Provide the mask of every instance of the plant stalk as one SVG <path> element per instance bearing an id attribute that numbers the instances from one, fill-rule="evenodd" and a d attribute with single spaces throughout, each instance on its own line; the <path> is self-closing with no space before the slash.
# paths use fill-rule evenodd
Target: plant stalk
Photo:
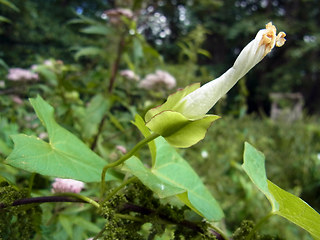
<path id="1" fill-rule="evenodd" d="M 130 183 L 131 183 L 137 180 L 137 177 L 134 177 L 130 178 L 122 183 L 121 185 L 116 188 L 106 197 L 105 201 L 107 201 L 111 199 L 117 192 Z"/>
<path id="2" fill-rule="evenodd" d="M 106 173 L 109 168 L 112 168 L 117 166 L 121 164 L 128 159 L 134 155 L 141 147 L 145 145 L 149 142 L 160 136 L 160 135 L 156 133 L 152 133 L 151 135 L 137 143 L 134 148 L 131 149 L 128 153 L 123 156 L 118 160 L 109 164 L 108 164 L 103 168 L 101 176 L 101 191 L 100 196 L 101 194 L 101 200 L 103 197 L 103 195 L 105 191 L 105 179 Z"/>

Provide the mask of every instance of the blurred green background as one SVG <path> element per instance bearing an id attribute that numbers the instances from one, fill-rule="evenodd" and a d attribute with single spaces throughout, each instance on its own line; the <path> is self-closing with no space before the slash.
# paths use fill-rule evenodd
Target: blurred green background
<path id="1" fill-rule="evenodd" d="M 190 149 L 179 150 L 195 169 L 221 204 L 226 214 L 225 228 L 232 233 L 244 219 L 258 220 L 269 211 L 268 203 L 239 168 L 242 160 L 244 140 L 249 142 L 266 154 L 267 177 L 282 188 L 299 196 L 320 212 L 320 128 L 319 123 L 320 105 L 320 9 L 318 0 L 250 0 L 242 1 L 228 0 L 224 1 L 214 0 L 156 0 L 152 1 L 134 0 L 18 0 L 8 1 L 0 0 L 0 161 L 4 160 L 14 146 L 9 136 L 16 133 L 34 134 L 46 139 L 43 127 L 37 119 L 27 99 L 39 94 L 55 107 L 58 122 L 77 135 L 104 158 L 116 159 L 119 154 L 115 148 L 118 144 L 130 149 L 141 138 L 130 122 L 136 113 L 143 115 L 149 108 L 161 104 L 169 94 L 194 82 L 205 83 L 219 76 L 232 66 L 241 49 L 254 38 L 255 34 L 270 21 L 281 31 L 287 32 L 287 41 L 283 47 L 275 49 L 242 79 L 210 112 L 223 117 L 213 124 L 204 140 Z M 310 239 L 308 234 L 284 220 L 274 217 L 263 230 L 267 233 L 280 236 L 286 239 Z M 140 84 L 144 77 L 160 69 L 171 74 L 176 80 L 176 87 L 159 86 L 146 90 Z M 2 164 L 0 168 L 0 175 L 22 186 L 26 184 L 29 175 Z M 38 80 L 28 81 L 11 81 L 7 73 L 13 68 L 29 69 L 38 74 Z M 137 79 L 131 79 L 120 71 L 128 69 L 135 73 Z M 38 185 L 39 190 L 50 189 L 50 179 Z M 111 9 L 127 10 L 110 13 Z"/>

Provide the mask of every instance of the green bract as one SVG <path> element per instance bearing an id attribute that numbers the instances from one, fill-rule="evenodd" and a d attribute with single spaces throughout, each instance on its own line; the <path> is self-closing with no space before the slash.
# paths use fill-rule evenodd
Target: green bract
<path id="1" fill-rule="evenodd" d="M 49 142 L 46 142 L 34 136 L 28 136 L 23 134 L 13 135 L 12 138 L 15 145 L 13 150 L 6 160 L 6 163 L 24 170 L 41 174 L 55 177 L 76 179 L 85 182 L 96 182 L 100 181 L 101 175 L 101 169 L 108 163 L 95 153 L 89 149 L 87 145 L 86 145 L 74 135 L 56 123 L 54 119 L 54 109 L 39 96 L 35 99 L 29 99 L 38 117 L 46 128 L 49 136 Z M 112 173 L 106 176 L 108 180 L 115 179 L 115 175 Z"/>
<path id="2" fill-rule="evenodd" d="M 146 168 L 142 162 L 137 157 L 132 157 L 124 163 L 124 170 L 130 171 L 134 175 L 139 178 L 141 182 L 152 190 L 161 198 L 176 196 L 184 203 L 200 215 L 211 221 L 219 221 L 223 217 L 223 213 L 218 203 L 217 202 L 203 184 L 201 180 L 196 173 L 186 161 L 177 153 L 175 149 L 166 142 L 164 138 L 160 137 L 154 140 L 156 144 L 156 160 L 152 168 Z"/>
<path id="3" fill-rule="evenodd" d="M 187 95 L 200 87 L 199 83 L 185 87 L 185 89 L 179 90 L 175 93 L 169 96 L 166 102 L 162 105 L 155 108 L 149 110 L 145 115 L 146 125 L 152 131 L 161 135 L 173 146 L 181 148 L 186 148 L 191 146 L 195 144 L 204 138 L 207 130 L 213 122 L 219 118 L 219 116 L 213 115 L 209 115 L 201 116 L 195 119 L 190 119 L 186 117 L 181 113 L 183 109 L 183 102 L 180 101 Z"/>
<path id="4" fill-rule="evenodd" d="M 316 239 L 320 239 L 320 215 L 311 207 L 305 202 L 301 199 L 291 194 L 280 188 L 267 179 L 266 175 L 265 166 L 265 158 L 263 154 L 255 149 L 254 147 L 245 142 L 244 162 L 242 166 L 245 171 L 253 182 L 264 194 L 272 205 L 272 213 L 283 217 L 301 227 L 307 231 Z"/>

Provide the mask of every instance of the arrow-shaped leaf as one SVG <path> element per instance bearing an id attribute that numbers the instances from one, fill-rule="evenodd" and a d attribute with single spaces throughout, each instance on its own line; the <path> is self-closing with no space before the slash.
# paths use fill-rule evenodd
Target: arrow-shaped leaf
<path id="1" fill-rule="evenodd" d="M 103 167 L 108 163 L 87 147 L 83 142 L 74 135 L 56 123 L 54 116 L 54 109 L 39 96 L 35 99 L 29 99 L 32 105 L 42 123 L 47 129 L 49 137 L 49 142 L 46 142 L 34 136 L 29 136 L 22 134 L 12 136 L 15 145 L 13 150 L 6 160 L 7 163 L 15 167 L 23 169 L 32 172 L 36 172 L 45 175 L 63 178 L 69 178 L 79 180 L 85 182 L 93 182 L 100 181 L 101 172 Z M 115 179 L 115 173 L 112 173 L 106 177 L 108 180 Z"/>
<path id="2" fill-rule="evenodd" d="M 244 162 L 242 166 L 245 171 L 253 182 L 265 195 L 271 204 L 272 206 L 272 213 L 283 217 L 301 227 L 307 231 L 316 239 L 320 239 L 320 215 L 316 211 L 300 198 L 291 194 L 280 188 L 269 180 L 267 180 L 265 168 L 265 159 L 264 155 L 249 144 L 245 142 Z"/>

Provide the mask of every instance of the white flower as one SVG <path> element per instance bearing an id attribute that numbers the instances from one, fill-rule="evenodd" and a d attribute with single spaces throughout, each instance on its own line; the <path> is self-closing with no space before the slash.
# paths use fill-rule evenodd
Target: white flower
<path id="1" fill-rule="evenodd" d="M 53 184 L 52 185 L 52 192 L 55 193 L 62 193 L 67 192 L 76 193 L 80 193 L 80 191 L 84 188 L 84 184 L 83 182 L 71 179 L 67 179 L 55 178 L 55 180 Z"/>
<path id="2" fill-rule="evenodd" d="M 149 74 L 140 82 L 139 87 L 142 88 L 150 90 L 151 89 L 158 89 L 164 87 L 168 89 L 171 89 L 175 87 L 176 85 L 176 81 L 174 77 L 167 72 L 161 70 L 157 70 L 154 74 Z"/>
<path id="3" fill-rule="evenodd" d="M 263 29 L 258 32 L 254 40 L 251 41 L 240 53 L 233 66 L 218 78 L 204 85 L 186 96 L 179 102 L 179 106 L 183 105 L 183 109 L 181 113 L 186 117 L 190 119 L 198 118 L 205 115 L 215 104 L 218 100 L 228 92 L 237 82 L 240 79 L 252 68 L 258 63 L 273 49 L 275 45 L 279 47 L 284 45 L 286 33 L 280 32 L 276 37 L 276 28 L 271 22 L 266 25 L 266 29 Z"/>

